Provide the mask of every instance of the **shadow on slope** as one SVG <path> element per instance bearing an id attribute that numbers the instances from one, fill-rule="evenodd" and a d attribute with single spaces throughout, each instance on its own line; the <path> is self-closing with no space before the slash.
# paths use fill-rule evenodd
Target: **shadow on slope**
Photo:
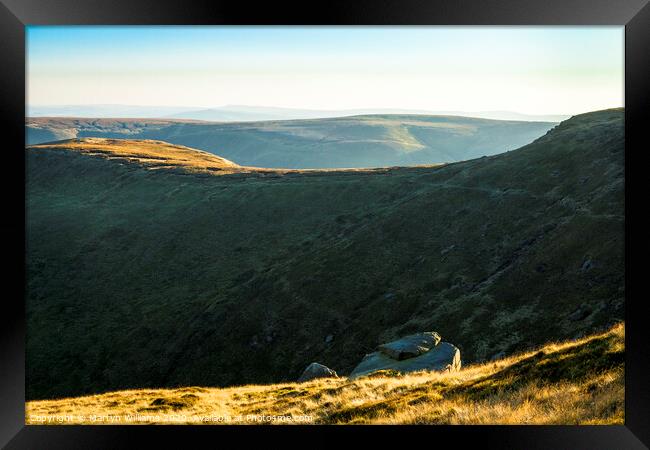
<path id="1" fill-rule="evenodd" d="M 309 362 L 318 361 L 340 373 L 348 373 L 374 346 L 414 332 L 434 330 L 460 348 L 464 365 L 531 348 L 553 339 L 569 339 L 624 318 L 624 167 L 623 110 L 609 110 L 573 117 L 526 147 L 505 154 L 432 168 L 398 168 L 364 172 L 285 173 L 270 177 L 244 175 L 206 176 L 145 170 L 138 165 L 64 151 L 27 151 L 27 398 L 34 399 L 129 388 L 197 384 L 215 386 L 295 380 Z"/>

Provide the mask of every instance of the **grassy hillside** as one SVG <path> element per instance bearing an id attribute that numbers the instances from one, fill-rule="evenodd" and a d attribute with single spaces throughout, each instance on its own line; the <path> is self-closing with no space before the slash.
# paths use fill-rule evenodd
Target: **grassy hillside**
<path id="1" fill-rule="evenodd" d="M 98 157 L 117 162 L 135 164 L 154 170 L 158 169 L 169 170 L 179 169 L 183 171 L 216 174 L 234 173 L 243 169 L 243 168 L 225 159 L 209 153 L 185 147 L 173 145 L 161 141 L 94 138 L 84 138 L 66 140 L 31 146 L 30 151 L 56 151 L 73 152 L 84 155 Z"/>
<path id="2" fill-rule="evenodd" d="M 624 424 L 624 326 L 622 322 L 604 333 L 573 341 L 545 345 L 538 350 L 463 369 L 458 374 L 425 372 L 399 376 L 381 373 L 352 381 L 332 378 L 300 383 L 243 386 L 219 389 L 196 387 L 165 389 L 128 390 L 87 397 L 28 402 L 26 406 L 27 424 L 57 423 L 61 416 L 62 423 L 109 424 L 141 423 L 230 424 L 302 424 L 307 423 L 330 424 L 570 424 L 574 425 Z"/>
<path id="3" fill-rule="evenodd" d="M 345 375 L 375 346 L 413 332 L 433 330 L 460 348 L 464 365 L 544 344 L 550 340 L 572 338 L 622 319 L 624 302 L 624 130 L 622 110 L 609 110 L 575 116 L 529 145 L 508 153 L 444 166 L 355 171 L 254 173 L 213 176 L 182 171 L 149 170 L 139 164 L 63 150 L 27 149 L 27 398 L 40 399 L 124 389 L 188 385 L 221 386 L 296 380 L 306 365 L 315 360 Z"/>
<path id="4" fill-rule="evenodd" d="M 174 144 L 188 146 L 210 152 L 233 161 L 239 165 L 276 168 L 306 168 L 375 167 L 401 165 L 432 164 L 464 160 L 514 149 L 542 135 L 555 124 L 546 122 L 500 121 L 448 116 L 398 115 L 372 115 L 322 119 L 232 123 L 135 119 L 90 119 L 34 118 L 27 120 L 27 142 L 32 144 L 71 138 L 95 137 L 162 140 Z"/>
<path id="5" fill-rule="evenodd" d="M 97 138 L 74 138 L 27 146 L 31 152 L 48 153 L 71 154 L 90 156 L 112 161 L 122 165 L 127 164 L 147 170 L 154 170 L 160 173 L 168 174 L 173 173 L 179 174 L 210 175 L 231 175 L 238 174 L 248 176 L 275 177 L 294 174 L 301 174 L 305 175 L 313 174 L 318 176 L 330 173 L 386 173 L 391 168 L 352 168 L 330 169 L 273 169 L 238 165 L 226 159 L 204 151 L 153 140 Z M 431 168 L 443 165 L 443 164 L 417 166 Z"/>

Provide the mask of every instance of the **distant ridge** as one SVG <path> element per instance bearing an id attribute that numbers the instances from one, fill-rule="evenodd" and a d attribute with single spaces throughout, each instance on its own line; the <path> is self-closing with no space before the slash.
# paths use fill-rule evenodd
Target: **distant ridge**
<path id="1" fill-rule="evenodd" d="M 184 118 L 217 121 L 245 121 L 278 120 L 312 119 L 357 116 L 362 115 L 385 115 L 390 114 L 407 115 L 453 116 L 499 120 L 539 121 L 557 122 L 567 119 L 570 115 L 553 114 L 549 115 L 532 115 L 506 111 L 446 111 L 388 108 L 364 108 L 337 110 L 317 110 L 236 105 L 228 105 L 221 107 L 200 109 L 175 113 L 165 116 L 171 118 Z"/>
<path id="2" fill-rule="evenodd" d="M 243 166 L 296 169 L 356 168 L 425 165 L 455 162 L 499 153 L 520 147 L 541 136 L 557 124 L 552 122 L 504 121 L 453 116 L 435 116 L 404 114 L 375 114 L 333 118 L 222 123 L 194 121 L 183 119 L 31 118 L 26 121 L 27 144 L 35 144 L 73 138 L 152 139 L 203 150 L 218 155 Z"/>
<path id="3" fill-rule="evenodd" d="M 120 117 L 141 118 L 158 118 L 202 120 L 224 122 L 311 119 L 340 117 L 374 114 L 450 115 L 455 116 L 482 118 L 498 120 L 537 121 L 557 122 L 567 119 L 571 115 L 563 114 L 525 114 L 509 111 L 459 111 L 392 108 L 363 108 L 330 110 L 324 109 L 309 109 L 244 105 L 228 105 L 210 108 L 162 106 L 112 105 L 63 105 L 41 106 L 36 105 L 28 107 L 28 117 L 68 117 L 91 118 L 116 118 Z"/>

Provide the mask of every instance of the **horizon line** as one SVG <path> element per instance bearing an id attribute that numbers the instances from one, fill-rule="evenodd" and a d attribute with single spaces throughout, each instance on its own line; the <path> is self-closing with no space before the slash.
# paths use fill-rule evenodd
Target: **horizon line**
<path id="1" fill-rule="evenodd" d="M 444 113 L 450 114 L 463 113 L 505 113 L 526 116 L 572 116 L 593 111 L 567 112 L 524 112 L 508 109 L 478 109 L 474 110 L 454 109 L 434 109 L 412 108 L 396 106 L 366 107 L 362 106 L 356 107 L 332 108 L 311 107 L 307 108 L 301 107 L 286 106 L 230 103 L 212 106 L 176 105 L 172 104 L 156 105 L 150 104 L 104 103 L 35 104 L 29 104 L 25 103 L 26 110 L 42 108 L 81 108 L 104 107 L 141 108 L 184 109 L 178 113 L 186 113 L 235 108 L 245 108 L 268 109 L 334 113 L 341 112 L 350 112 L 362 110 L 375 111 L 403 111 L 409 113 L 439 114 Z M 623 108 L 625 105 L 614 105 L 594 110 L 595 111 L 616 108 Z"/>

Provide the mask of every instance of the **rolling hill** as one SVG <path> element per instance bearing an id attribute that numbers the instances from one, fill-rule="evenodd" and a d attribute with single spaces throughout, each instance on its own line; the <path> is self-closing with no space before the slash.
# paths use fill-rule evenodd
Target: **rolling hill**
<path id="1" fill-rule="evenodd" d="M 27 143 L 34 144 L 65 139 L 91 137 L 159 140 L 211 152 L 241 165 L 274 168 L 353 168 L 433 164 L 458 161 L 499 153 L 522 146 L 542 135 L 556 124 L 551 122 L 503 121 L 450 116 L 394 115 L 370 115 L 321 119 L 257 122 L 224 123 L 155 119 L 85 119 L 63 118 L 29 118 L 26 125 Z"/>
<path id="2" fill-rule="evenodd" d="M 162 143 L 119 143 L 72 141 L 27 148 L 26 246 L 27 270 L 27 399 L 34 400 L 126 389 L 186 386 L 223 386 L 294 381 L 309 362 L 318 361 L 345 375 L 376 345 L 413 332 L 434 330 L 460 348 L 464 365 L 489 360 L 554 341 L 579 337 L 624 319 L 624 111 L 619 109 L 583 114 L 563 122 L 535 141 L 512 152 L 435 167 L 410 167 L 369 170 L 296 171 L 246 170 L 231 174 L 183 167 L 162 168 L 128 146 L 166 146 Z M 159 157 L 169 150 L 148 149 Z M 102 153 L 91 150 L 101 143 Z"/>

